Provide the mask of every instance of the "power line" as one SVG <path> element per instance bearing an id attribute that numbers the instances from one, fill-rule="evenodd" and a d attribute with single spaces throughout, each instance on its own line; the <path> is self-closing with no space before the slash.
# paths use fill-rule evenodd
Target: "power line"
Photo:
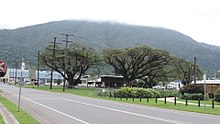
<path id="1" fill-rule="evenodd" d="M 220 7 L 218 8 L 216 8 L 205 11 L 199 13 L 195 16 L 204 17 L 211 16 L 215 15 L 220 14 Z"/>

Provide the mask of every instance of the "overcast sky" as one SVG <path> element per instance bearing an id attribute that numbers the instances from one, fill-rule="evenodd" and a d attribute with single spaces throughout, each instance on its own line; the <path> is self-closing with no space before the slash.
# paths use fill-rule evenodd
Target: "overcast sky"
<path id="1" fill-rule="evenodd" d="M 87 20 L 100 21 L 111 21 L 129 24 L 160 27 L 176 30 L 191 37 L 197 41 L 220 46 L 220 0 L 1 0 L 0 5 L 0 28 L 9 28 L 11 29 L 53 21 L 79 19 Z"/>

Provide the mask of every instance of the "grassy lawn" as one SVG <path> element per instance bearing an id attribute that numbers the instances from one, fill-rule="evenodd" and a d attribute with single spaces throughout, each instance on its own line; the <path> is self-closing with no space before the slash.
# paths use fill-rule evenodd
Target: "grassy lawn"
<path id="1" fill-rule="evenodd" d="M 141 99 L 141 103 L 139 98 L 135 98 L 133 102 L 133 98 L 130 98 L 126 100 L 125 98 L 119 99 L 121 98 L 116 98 L 102 97 L 97 95 L 97 93 L 102 91 L 102 89 L 90 88 L 78 88 L 76 89 L 67 89 L 66 88 L 65 93 L 68 93 L 78 95 L 91 97 L 95 98 L 99 98 L 109 100 L 115 101 L 128 103 L 132 104 L 136 104 L 152 106 L 157 107 L 166 108 L 178 110 L 186 111 L 203 113 L 216 115 L 220 115 L 220 107 L 215 107 L 213 110 L 211 106 L 207 106 L 204 110 L 204 106 L 199 107 L 194 105 L 190 105 L 186 106 L 185 104 L 177 104 L 175 106 L 173 102 L 167 102 L 165 105 L 164 101 L 158 99 L 158 101 L 159 102 L 155 103 L 155 98 L 150 98 L 148 104 L 146 98 L 145 99 Z M 62 94 L 62 87 L 58 86 L 54 86 L 53 89 L 50 90 L 48 86 L 40 86 L 39 88 L 35 87 L 34 89 L 45 90 L 45 91 L 56 92 L 61 92 Z M 187 103 L 192 102 L 197 103 L 197 101 L 191 101 L 191 100 Z M 206 103 L 211 105 L 211 103 L 210 101 Z M 33 88 L 32 85 L 31 87 L 27 87 L 29 88 Z M 110 89 L 106 89 L 107 92 Z M 111 91 L 113 90 L 112 88 Z M 202 100 L 201 103 L 202 105 Z M 185 101 L 184 99 L 183 101 Z"/>
<path id="2" fill-rule="evenodd" d="M 98 90 L 97 92 L 95 88 L 82 88 L 72 89 L 68 89 L 66 88 L 64 93 L 68 93 L 82 96 L 94 97 L 98 97 L 97 94 Z M 27 88 L 32 88 L 46 91 L 55 92 L 63 93 L 63 87 L 59 86 L 53 86 L 53 88 L 51 89 L 49 89 L 49 86 L 41 86 L 38 88 L 39 87 L 28 86 L 24 86 Z"/>
<path id="3" fill-rule="evenodd" d="M 1 114 L 0 115 L 0 124 L 5 124 L 3 118 Z"/>
<path id="4" fill-rule="evenodd" d="M 38 122 L 32 117 L 27 113 L 20 109 L 19 113 L 17 110 L 17 106 L 5 98 L 0 95 L 0 102 L 12 113 L 19 122 L 21 124 L 39 124 L 39 122 Z M 0 124 L 4 123 L 2 122 L 1 121 L 2 119 L 0 118 Z"/>

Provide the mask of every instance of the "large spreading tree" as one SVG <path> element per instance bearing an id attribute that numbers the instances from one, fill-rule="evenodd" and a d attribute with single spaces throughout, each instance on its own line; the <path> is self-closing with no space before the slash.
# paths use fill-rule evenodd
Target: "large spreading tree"
<path id="1" fill-rule="evenodd" d="M 159 76 L 165 76 L 165 74 L 161 75 L 158 75 L 158 71 L 163 69 L 168 66 L 171 58 L 172 58 L 169 54 L 168 52 L 162 50 L 154 49 L 151 48 L 147 46 L 143 46 L 139 47 L 122 49 L 107 49 L 103 51 L 103 60 L 108 64 L 114 67 L 115 71 L 119 74 L 123 76 L 128 86 L 131 86 L 131 81 L 135 80 L 136 79 L 143 79 L 150 78 L 152 79 Z"/>
<path id="2" fill-rule="evenodd" d="M 172 56 L 166 51 L 155 49 L 153 49 L 147 46 L 143 46 L 139 47 L 122 49 L 107 49 L 103 51 L 103 60 L 114 68 L 117 74 L 119 74 L 123 76 L 127 84 L 127 86 L 131 86 L 131 82 L 135 80 L 136 79 L 140 79 L 144 81 L 145 83 L 141 85 L 144 87 L 150 87 L 150 88 L 155 85 L 159 82 L 167 82 L 179 79 L 183 81 L 183 83 L 190 83 L 192 79 L 192 71 L 193 70 L 189 71 L 189 67 L 193 66 L 192 65 L 191 63 L 184 60 Z M 198 65 L 196 67 L 196 73 L 197 79 L 201 79 L 202 73 L 202 72 Z"/>
<path id="3" fill-rule="evenodd" d="M 86 71 L 93 66 L 96 66 L 100 61 L 99 57 L 96 53 L 94 49 L 93 49 L 77 43 L 73 43 L 75 44 L 70 45 L 70 47 L 66 49 L 66 56 L 64 56 L 65 50 L 64 48 L 57 46 L 56 47 L 55 51 L 55 55 L 53 55 L 53 48 L 52 46 L 48 46 L 43 52 L 40 57 L 41 62 L 42 64 L 47 66 L 47 67 L 51 68 L 61 74 L 68 82 L 70 86 L 74 86 L 78 84 L 80 81 L 82 75 L 85 74 Z M 65 74 L 64 72 L 65 70 Z"/>

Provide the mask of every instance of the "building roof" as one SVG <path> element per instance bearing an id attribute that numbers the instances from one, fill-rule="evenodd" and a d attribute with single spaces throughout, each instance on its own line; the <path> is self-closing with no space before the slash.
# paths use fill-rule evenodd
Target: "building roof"
<path id="1" fill-rule="evenodd" d="M 101 75 L 101 77 L 116 78 L 123 78 L 123 76 L 113 75 Z"/>
<path id="2" fill-rule="evenodd" d="M 197 84 L 205 84 L 206 83 L 208 85 L 218 85 L 216 84 L 220 85 L 220 80 L 199 80 L 201 81 L 196 81 Z"/>

